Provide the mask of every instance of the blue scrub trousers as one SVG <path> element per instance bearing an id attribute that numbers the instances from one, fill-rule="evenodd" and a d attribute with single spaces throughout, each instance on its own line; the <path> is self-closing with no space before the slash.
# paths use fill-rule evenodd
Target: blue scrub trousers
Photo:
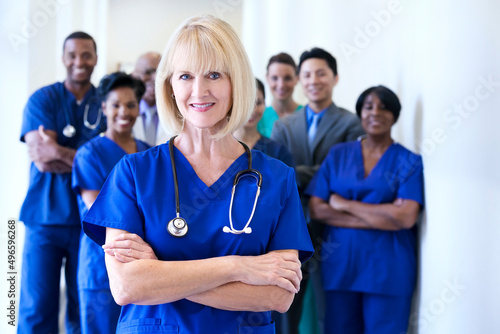
<path id="1" fill-rule="evenodd" d="M 325 334 L 398 334 L 407 332 L 412 297 L 404 296 L 392 296 L 386 295 L 365 293 L 353 291 L 325 291 L 326 299 Z"/>
<path id="2" fill-rule="evenodd" d="M 58 324 L 60 281 L 61 267 L 65 258 L 65 276 L 67 292 L 66 329 L 66 334 L 80 333 L 80 325 L 77 286 L 77 272 L 78 254 L 81 226 L 65 226 L 26 224 L 26 229 L 22 268 L 18 333 L 58 333 Z"/>
<path id="3" fill-rule="evenodd" d="M 93 290 L 95 289 L 79 289 L 81 324 L 82 334 L 104 334 L 115 333 L 121 310 L 121 305 L 116 304 L 109 289 Z"/>

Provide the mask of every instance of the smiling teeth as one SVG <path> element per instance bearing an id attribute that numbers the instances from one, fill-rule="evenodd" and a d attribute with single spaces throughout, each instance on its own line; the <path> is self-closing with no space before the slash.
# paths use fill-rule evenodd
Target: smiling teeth
<path id="1" fill-rule="evenodd" d="M 210 106 L 214 104 L 212 103 L 208 103 L 204 104 L 194 104 L 192 105 L 196 108 L 205 108 Z"/>
<path id="2" fill-rule="evenodd" d="M 121 125 L 125 125 L 129 123 L 129 121 L 127 120 L 117 120 L 117 124 Z"/>

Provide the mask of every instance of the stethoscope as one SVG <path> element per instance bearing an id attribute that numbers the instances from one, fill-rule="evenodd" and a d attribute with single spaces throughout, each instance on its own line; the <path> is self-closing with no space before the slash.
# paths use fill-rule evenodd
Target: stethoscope
<path id="1" fill-rule="evenodd" d="M 248 169 L 238 172 L 234 178 L 229 209 L 229 215 L 230 227 L 226 226 L 223 227 L 223 232 L 235 234 L 249 234 L 253 231 L 249 225 L 254 215 L 257 202 L 260 192 L 262 181 L 262 177 L 259 171 L 252 169 L 252 157 L 251 152 L 247 145 L 242 142 L 240 143 L 244 148 L 248 157 Z M 257 182 L 257 189 L 253 206 L 252 212 L 246 224 L 243 229 L 239 230 L 234 229 L 232 218 L 232 208 L 236 186 L 242 176 L 251 176 L 255 178 Z M 180 209 L 178 187 L 178 183 L 175 165 L 173 147 L 174 149 L 174 139 L 178 136 L 173 136 L 168 142 L 174 181 L 176 208 L 176 217 L 167 223 L 167 229 L 170 234 L 175 237 L 182 237 L 186 235 L 188 231 L 188 227 L 187 222 L 184 218 L 180 217 Z"/>
<path id="2" fill-rule="evenodd" d="M 66 92 L 63 84 L 61 87 L 62 92 L 61 96 L 61 100 L 64 110 L 65 119 L 67 124 L 63 129 L 62 132 L 65 137 L 70 138 L 74 137 L 76 135 L 76 131 L 75 127 L 71 124 L 69 111 L 67 107 Z M 86 103 L 84 111 L 83 119 L 85 127 L 91 130 L 95 130 L 99 124 L 101 120 L 101 116 L 102 112 L 100 106 L 99 108 L 97 118 L 93 124 L 88 121 L 88 117 L 89 107 L 91 102 L 95 101 L 99 102 L 96 97 L 90 97 Z"/>

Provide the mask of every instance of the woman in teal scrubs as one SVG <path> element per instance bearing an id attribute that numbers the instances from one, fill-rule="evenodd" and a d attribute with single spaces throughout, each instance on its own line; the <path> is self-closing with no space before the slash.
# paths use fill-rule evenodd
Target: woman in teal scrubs
<path id="1" fill-rule="evenodd" d="M 298 80 L 296 63 L 288 53 L 280 53 L 271 57 L 268 63 L 267 68 L 266 79 L 271 91 L 273 97 L 272 104 L 266 108 L 262 117 L 258 124 L 257 128 L 263 136 L 269 138 L 271 134 L 274 122 L 280 118 L 293 113 L 302 107 L 293 98 L 293 93 Z"/>
<path id="2" fill-rule="evenodd" d="M 385 86 L 370 87 L 360 95 L 356 105 L 356 110 L 367 136 L 355 141 L 333 146 L 307 191 L 312 197 L 310 203 L 311 217 L 326 224 L 322 254 L 323 261 L 322 270 L 326 301 L 325 332 L 349 334 L 374 333 L 406 333 L 412 296 L 416 280 L 416 238 L 415 223 L 424 203 L 423 190 L 423 169 L 421 157 L 406 149 L 391 138 L 391 127 L 397 121 L 401 108 L 398 97 Z"/>
<path id="3" fill-rule="evenodd" d="M 160 63 L 156 76 L 157 104 L 162 123 L 179 135 L 166 143 L 143 152 L 124 157 L 115 167 L 84 220 L 84 231 L 96 242 L 104 245 L 111 290 L 115 299 L 123 307 L 116 333 L 275 333 L 270 314 L 271 310 L 286 311 L 298 289 L 301 280 L 300 263 L 312 254 L 312 247 L 302 212 L 293 169 L 257 151 L 249 152 L 230 134 L 249 120 L 255 100 L 255 84 L 248 58 L 234 30 L 225 22 L 210 16 L 190 18 L 173 34 Z M 257 172 L 247 172 L 237 179 L 238 173 L 248 168 L 260 171 L 262 182 L 258 195 Z M 150 246 L 155 258 L 135 260 L 140 254 L 148 251 Z M 234 194 L 232 189 L 235 178 L 238 182 Z"/>
<path id="4" fill-rule="evenodd" d="M 107 121 L 107 130 L 99 136 L 95 137 L 77 150 L 73 164 L 72 187 L 77 196 L 80 213 L 82 219 L 95 200 L 107 177 L 118 161 L 127 154 L 143 151 L 149 148 L 147 144 L 132 137 L 132 129 L 139 112 L 139 102 L 145 90 L 143 83 L 122 72 L 116 72 L 103 77 L 97 90 L 99 96 L 102 100 L 102 109 Z M 89 237 L 82 233 L 80 239 L 78 274 L 78 283 L 81 330 L 83 334 L 115 333 L 121 307 L 115 303 L 111 295 L 104 259 L 104 254 L 101 247 L 92 241 Z"/>

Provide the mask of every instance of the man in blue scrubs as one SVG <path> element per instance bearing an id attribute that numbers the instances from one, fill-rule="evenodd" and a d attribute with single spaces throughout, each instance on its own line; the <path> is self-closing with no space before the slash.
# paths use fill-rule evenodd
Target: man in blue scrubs
<path id="1" fill-rule="evenodd" d="M 95 97 L 96 90 L 89 80 L 97 62 L 96 44 L 91 36 L 83 32 L 74 32 L 64 40 L 62 61 L 67 70 L 67 76 L 64 82 L 59 82 L 39 89 L 30 97 L 24 110 L 21 140 L 27 144 L 30 158 L 32 160 L 29 189 L 21 210 L 20 219 L 26 225 L 26 236 L 24 248 L 21 286 L 18 333 L 58 333 L 58 322 L 60 279 L 61 267 L 64 265 L 68 304 L 66 316 L 66 333 L 80 333 L 76 278 L 80 229 L 80 221 L 76 198 L 71 188 L 71 170 L 76 149 L 104 129 L 104 118 L 99 117 L 99 103 Z"/>

